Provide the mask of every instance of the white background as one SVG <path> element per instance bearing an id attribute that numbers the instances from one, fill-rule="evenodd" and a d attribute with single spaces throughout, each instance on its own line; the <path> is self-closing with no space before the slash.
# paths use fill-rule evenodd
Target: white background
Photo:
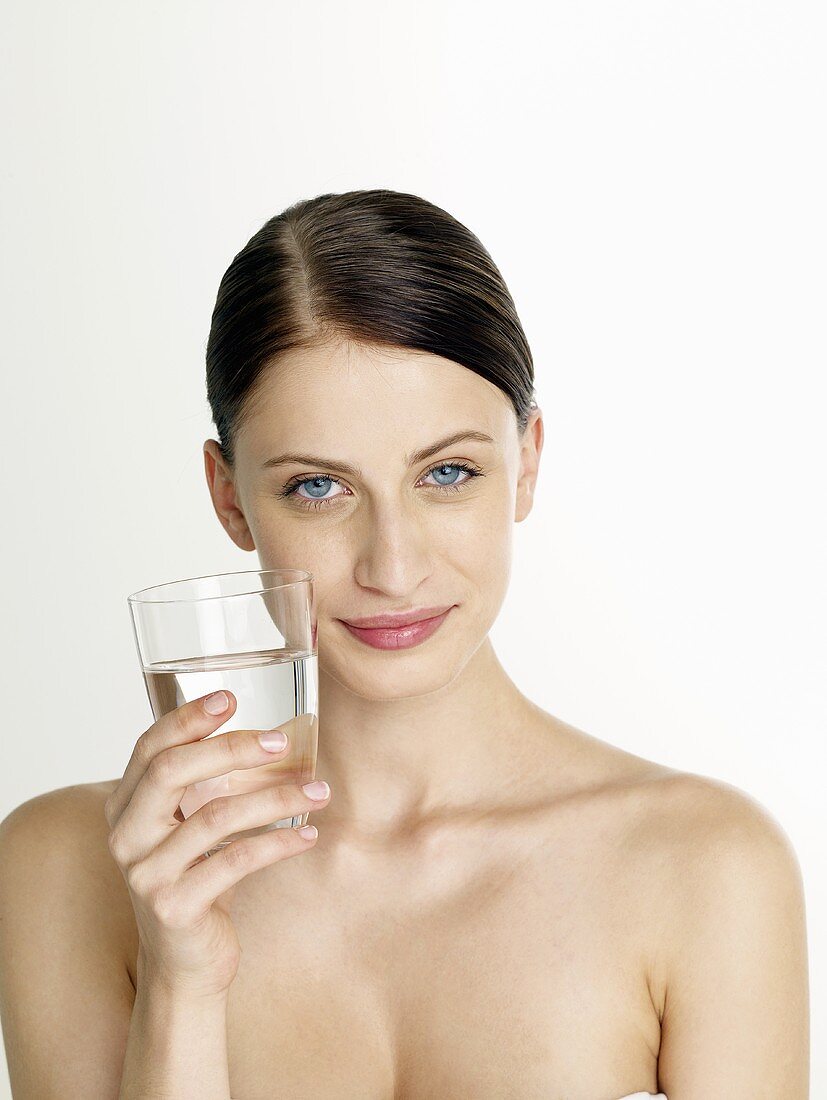
<path id="1" fill-rule="evenodd" d="M 121 776 L 135 738 L 152 722 L 125 605 L 127 593 L 168 579 L 256 567 L 258 559 L 235 548 L 214 516 L 203 471 L 202 442 L 214 433 L 205 396 L 204 349 L 219 279 L 234 255 L 263 222 L 292 202 L 324 192 L 379 187 L 414 192 L 447 209 L 481 238 L 508 282 L 533 351 L 546 432 L 535 510 L 515 531 L 514 577 L 492 640 L 509 673 L 535 703 L 589 733 L 664 764 L 725 780 L 754 796 L 775 815 L 794 843 L 805 877 L 810 937 L 814 1096 L 827 1095 L 827 979 L 823 772 L 827 706 L 825 468 L 825 21 L 816 2 L 640 2 L 344 4 L 29 1 L 4 7 L 2 61 L 2 303 L 3 705 L 0 816 L 41 791 Z"/>

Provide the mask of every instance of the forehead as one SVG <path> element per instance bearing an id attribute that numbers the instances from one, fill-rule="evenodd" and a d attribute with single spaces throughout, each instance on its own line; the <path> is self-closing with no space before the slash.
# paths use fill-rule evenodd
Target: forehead
<path id="1" fill-rule="evenodd" d="M 356 444 L 369 438 L 396 441 L 397 449 L 408 449 L 452 430 L 461 419 L 463 427 L 475 427 L 496 437 L 502 436 L 514 414 L 511 401 L 500 388 L 461 364 L 427 352 L 341 342 L 317 348 L 292 350 L 263 372 L 242 433 L 247 447 L 256 452 L 262 447 L 270 448 L 274 441 L 307 446 L 309 440 L 339 442 L 344 438 Z"/>

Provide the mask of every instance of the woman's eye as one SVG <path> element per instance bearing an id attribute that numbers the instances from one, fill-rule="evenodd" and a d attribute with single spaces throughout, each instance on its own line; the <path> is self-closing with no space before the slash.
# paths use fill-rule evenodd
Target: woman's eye
<path id="1" fill-rule="evenodd" d="M 332 499 L 328 494 L 329 487 L 338 483 L 334 478 L 320 475 L 316 477 L 299 481 L 288 487 L 287 493 L 293 493 L 301 499 L 311 501 Z M 304 486 L 308 486 L 306 495 L 297 491 Z M 337 493 L 333 496 L 339 496 L 344 494 Z"/>
<path id="2" fill-rule="evenodd" d="M 460 464 L 444 463 L 431 469 L 425 477 L 433 475 L 437 478 L 436 484 L 444 488 L 452 488 L 457 482 L 458 474 L 450 471 L 467 472 L 469 477 L 460 480 L 457 484 L 463 484 L 466 480 L 470 480 L 471 475 L 477 473 L 471 470 L 471 468 Z"/>
<path id="3" fill-rule="evenodd" d="M 348 495 L 344 492 L 329 494 L 330 486 L 341 484 L 335 477 L 324 475 L 317 475 L 311 478 L 301 478 L 289 483 L 280 494 L 285 497 L 292 495 L 309 507 L 318 507 L 340 496 Z M 474 477 L 481 476 L 481 472 L 463 463 L 441 463 L 427 471 L 424 477 L 434 476 L 436 480 L 431 485 L 449 492 L 458 492 L 460 487 Z M 299 492 L 304 486 L 308 487 L 305 491 Z M 458 480 L 463 472 L 466 476 Z"/>

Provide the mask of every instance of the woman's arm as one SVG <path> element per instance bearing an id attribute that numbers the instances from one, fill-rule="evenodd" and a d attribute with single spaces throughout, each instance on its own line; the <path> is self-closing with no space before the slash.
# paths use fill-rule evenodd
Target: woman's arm
<path id="1" fill-rule="evenodd" d="M 119 1100 L 229 1100 L 226 1040 L 226 1002 L 187 1004 L 140 980 L 137 998 L 124 963 L 123 902 L 112 893 L 114 876 L 103 873 L 98 852 L 107 852 L 107 825 L 100 795 L 91 784 L 46 793 L 18 806 L 0 825 L 0 1015 L 14 1100 L 66 1100 L 77 1097 Z"/>
<path id="2" fill-rule="evenodd" d="M 118 1100 L 230 1100 L 226 1027 L 227 1017 L 227 993 L 209 999 L 188 1000 L 159 987 L 150 980 L 142 981 L 139 973 L 137 994 L 132 1015 Z"/>
<path id="3" fill-rule="evenodd" d="M 806 1100 L 809 1095 L 809 998 L 807 940 L 803 883 L 797 857 L 787 836 L 772 815 L 746 793 L 715 780 L 691 780 L 685 808 L 686 827 L 672 846 L 676 863 L 674 878 L 675 895 L 669 907 L 674 919 L 669 938 L 665 1003 L 657 1081 L 670 1100 L 725 1097 L 729 1100 Z"/>

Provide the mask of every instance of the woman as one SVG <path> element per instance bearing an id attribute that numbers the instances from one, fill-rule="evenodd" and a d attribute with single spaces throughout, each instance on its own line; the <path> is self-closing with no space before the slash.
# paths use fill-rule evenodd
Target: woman
<path id="1" fill-rule="evenodd" d="M 122 779 L 52 792 L 24 803 L 2 823 L 2 1017 L 16 1098 L 140 1096 L 418 1100 L 429 1098 L 610 1100 L 666 1094 L 670 1100 L 799 1099 L 808 1095 L 808 1002 L 805 920 L 799 866 L 783 829 L 755 799 L 722 782 L 668 768 L 613 747 L 546 713 L 520 692 L 499 662 L 487 635 L 507 594 L 513 527 L 531 511 L 544 435 L 529 347 L 501 274 L 477 238 L 445 211 L 413 195 L 373 190 L 319 196 L 270 219 L 233 260 L 220 285 L 207 350 L 207 390 L 219 439 L 204 442 L 206 476 L 217 516 L 235 545 L 258 554 L 262 568 L 299 567 L 313 572 L 317 596 L 321 727 L 316 775 L 330 787 L 320 801 L 287 786 L 213 801 L 184 822 L 176 807 L 187 783 L 265 759 L 256 731 L 232 731 L 233 696 L 213 714 L 197 699 L 158 721 L 140 737 Z M 309 810 L 319 832 L 314 839 L 285 828 L 231 844 L 206 860 L 198 855 L 233 832 Z"/>

